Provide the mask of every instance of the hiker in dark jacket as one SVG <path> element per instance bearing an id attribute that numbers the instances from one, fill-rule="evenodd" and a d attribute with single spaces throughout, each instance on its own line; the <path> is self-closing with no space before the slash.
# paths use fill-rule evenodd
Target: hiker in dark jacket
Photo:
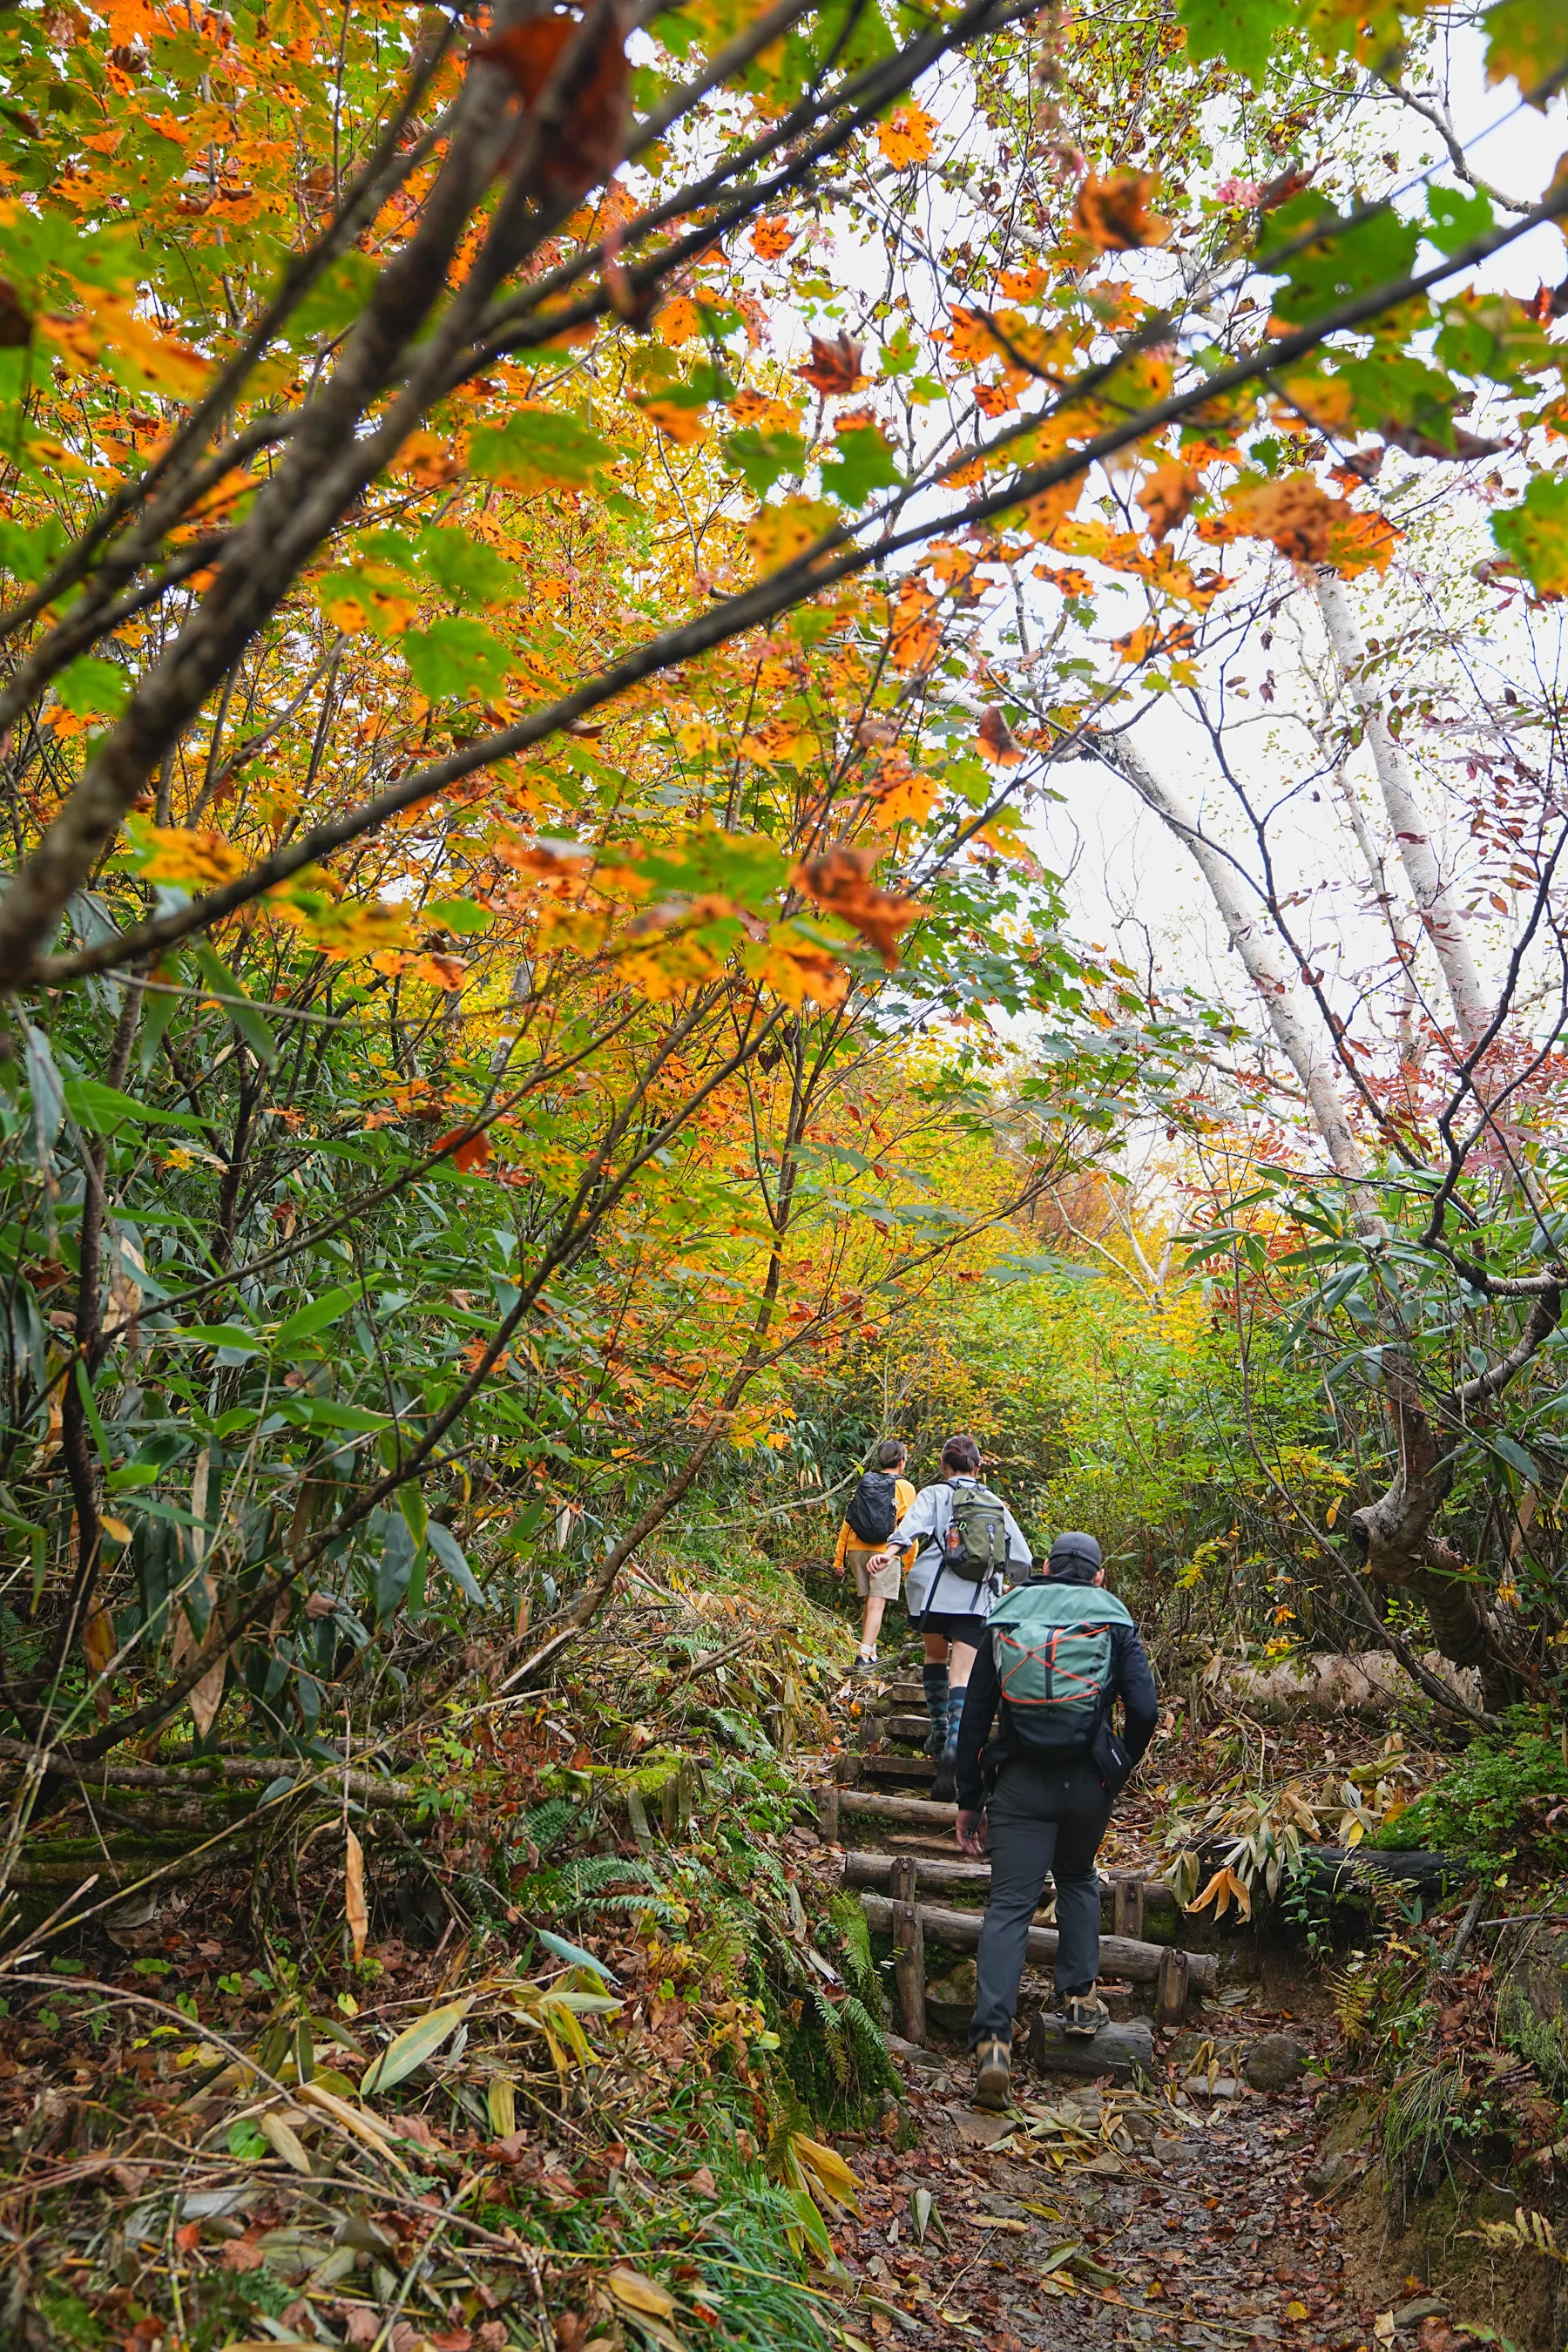
<path id="1" fill-rule="evenodd" d="M 925 1643 L 922 1679 L 931 1727 L 926 1750 L 939 1760 L 933 1792 L 939 1800 L 952 1800 L 960 1723 L 973 1662 L 984 1636 L 985 1622 L 1009 1576 L 1025 1574 L 1032 1564 L 1031 1551 L 1007 1505 L 979 1481 L 982 1454 L 974 1437 L 962 1433 L 947 1440 L 942 1454 L 942 1480 L 922 1489 L 892 1531 L 892 1547 L 917 1546 L 905 1587 L 906 1608 Z"/>
<path id="2" fill-rule="evenodd" d="M 1003 2110 L 1011 2097 L 1011 2038 L 1029 1930 L 1047 1872 L 1055 1877 L 1058 1946 L 1054 1977 L 1067 2034 L 1091 2038 L 1110 2018 L 1097 1990 L 1100 1954 L 1100 1895 L 1096 1858 L 1116 1797 L 1149 1743 L 1158 1718 L 1152 1672 L 1126 1605 L 1106 1590 L 1100 1547 L 1092 1536 L 1070 1531 L 1055 1538 L 1046 1571 L 1012 1591 L 993 1612 L 969 1684 L 959 1732 L 956 1764 L 958 1844 L 971 1857 L 990 1852 L 992 1880 L 977 1957 L 977 1993 L 969 2042 L 977 2057 L 976 2105 Z M 1110 1717 L 1118 1697 L 1123 1707 L 1124 1729 L 1117 1736 Z"/>

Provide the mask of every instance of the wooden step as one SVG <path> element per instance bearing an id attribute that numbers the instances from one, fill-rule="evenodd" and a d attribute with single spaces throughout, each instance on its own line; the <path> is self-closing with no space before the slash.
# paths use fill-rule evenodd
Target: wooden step
<path id="1" fill-rule="evenodd" d="M 922 1904 L 902 1906 L 875 1893 L 862 1893 L 861 1907 L 872 1932 L 891 1933 L 896 1912 L 912 1908 L 926 1938 L 957 1949 L 971 1950 L 978 1947 L 983 1914 Z M 1100 1937 L 1101 1969 L 1105 1975 L 1140 1983 L 1157 1982 L 1171 1948 L 1116 1936 Z M 1187 1982 L 1201 1990 L 1212 1991 L 1218 1982 L 1218 1959 L 1211 1954 L 1188 1953 L 1177 1956 L 1184 1960 Z M 1055 1960 L 1059 1938 L 1056 1928 L 1031 1927 L 1028 1933 L 1027 1959 L 1036 1965 Z"/>
<path id="2" fill-rule="evenodd" d="M 886 1738 L 908 1740 L 921 1746 L 931 1733 L 931 1724 L 929 1713 L 895 1712 L 875 1719 L 879 1728 Z"/>
<path id="3" fill-rule="evenodd" d="M 1166 1943 L 1175 1941 L 1181 1916 L 1167 1885 L 1137 1877 L 1102 1877 L 1100 1885 L 1100 1903 L 1109 1927 L 1135 1940 Z M 913 1855 L 916 1892 L 969 1896 L 983 1902 L 990 1893 L 991 1864 L 957 1857 L 950 1849 L 944 1854 Z M 890 1853 L 854 1849 L 845 1853 L 843 1875 L 846 1887 L 889 1893 L 898 1856 Z M 1147 1933 L 1148 1914 L 1159 1912 L 1161 1927 L 1169 1932 L 1157 1936 Z"/>
<path id="4" fill-rule="evenodd" d="M 937 1769 L 936 1759 L 897 1752 L 858 1754 L 853 1759 L 859 1778 L 879 1781 L 917 1781 L 928 1783 L 934 1780 Z"/>

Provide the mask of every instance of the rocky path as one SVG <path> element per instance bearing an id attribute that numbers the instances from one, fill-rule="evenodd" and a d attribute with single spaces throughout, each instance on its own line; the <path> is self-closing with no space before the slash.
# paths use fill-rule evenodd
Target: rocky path
<path id="1" fill-rule="evenodd" d="M 1027 1971 L 1015 2059 L 1016 2105 L 1007 2116 L 990 2116 L 971 2105 L 972 2067 L 952 2014 L 932 2022 L 924 2050 L 894 2042 L 905 2093 L 887 2106 L 880 2136 L 841 2142 L 864 2185 L 861 2216 L 842 2225 L 838 2251 L 856 2288 L 847 2343 L 981 2344 L 990 2352 L 1172 2344 L 1229 2352 L 1279 2344 L 1307 2352 L 1352 2352 L 1387 2336 L 1387 2318 L 1357 2305 L 1346 2284 L 1332 2208 L 1319 2200 L 1315 2030 L 1235 1977 L 1176 2032 L 1155 2034 L 1153 2073 L 1132 2087 L 1071 2083 L 1032 2069 L 1025 2054 L 1026 2021 L 1048 2002 L 1048 1979 Z M 1415 2294 L 1396 2315 L 1402 2342 L 1414 2344 L 1433 2307 Z M 897 1738 L 872 1739 L 879 1787 L 899 1780 Z M 1113 1982 L 1104 1989 L 1118 2019 L 1147 2011 L 1148 1999 Z M 1439 2352 L 1442 2333 L 1419 2337 Z"/>

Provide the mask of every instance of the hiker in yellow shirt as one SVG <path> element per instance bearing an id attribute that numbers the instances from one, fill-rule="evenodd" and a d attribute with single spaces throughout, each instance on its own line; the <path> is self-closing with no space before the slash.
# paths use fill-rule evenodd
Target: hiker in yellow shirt
<path id="1" fill-rule="evenodd" d="M 888 1600 L 899 1598 L 902 1574 L 914 1548 L 903 1560 L 887 1551 L 888 1540 L 898 1523 L 917 1499 L 913 1485 L 900 1475 L 907 1458 L 907 1447 L 889 1438 L 877 1445 L 875 1465 L 863 1475 L 850 1498 L 839 1532 L 833 1567 L 835 1576 L 842 1579 L 847 1566 L 853 1569 L 857 1589 L 865 1604 L 858 1654 L 853 1670 L 858 1675 L 869 1676 L 877 1672 L 877 1642 Z"/>

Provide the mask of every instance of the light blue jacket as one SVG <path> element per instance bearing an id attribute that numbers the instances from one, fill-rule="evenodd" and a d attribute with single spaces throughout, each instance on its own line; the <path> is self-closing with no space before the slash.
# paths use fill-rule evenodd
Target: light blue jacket
<path id="1" fill-rule="evenodd" d="M 918 1618 L 928 1612 L 987 1615 L 1000 1595 L 1000 1579 L 977 1583 L 943 1561 L 943 1540 L 952 1522 L 952 1489 L 984 1483 L 976 1478 L 958 1475 L 922 1489 L 889 1539 L 889 1549 L 900 1549 L 915 1541 L 921 1546 L 905 1584 L 905 1601 L 910 1616 Z M 1032 1552 L 1010 1510 L 1004 1505 L 1008 1570 L 1016 1579 L 1032 1566 Z"/>

